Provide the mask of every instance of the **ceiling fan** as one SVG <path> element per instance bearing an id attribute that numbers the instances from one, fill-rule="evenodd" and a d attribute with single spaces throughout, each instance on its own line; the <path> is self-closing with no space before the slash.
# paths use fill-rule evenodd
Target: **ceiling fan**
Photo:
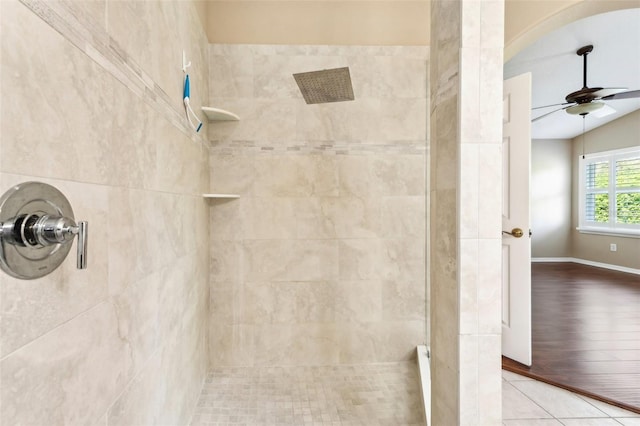
<path id="1" fill-rule="evenodd" d="M 532 119 L 532 123 L 540 120 L 558 111 L 563 110 L 570 114 L 584 116 L 595 111 L 599 111 L 596 115 L 604 116 L 615 112 L 615 110 L 601 101 L 635 98 L 640 98 L 640 90 L 634 90 L 628 91 L 627 88 L 609 88 L 595 87 L 591 88 L 587 86 L 587 55 L 593 51 L 593 45 L 586 45 L 577 50 L 576 54 L 583 57 L 583 87 L 579 90 L 566 95 L 564 103 L 554 104 L 533 108 L 533 110 L 547 108 L 554 106 L 558 106 L 562 107 Z"/>

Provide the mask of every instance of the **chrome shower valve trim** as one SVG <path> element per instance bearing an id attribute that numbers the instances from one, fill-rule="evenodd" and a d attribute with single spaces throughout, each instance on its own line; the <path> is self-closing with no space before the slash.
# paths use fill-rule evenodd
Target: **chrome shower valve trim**
<path id="1" fill-rule="evenodd" d="M 0 268 L 10 275 L 22 279 L 32 279 L 41 277 L 55 270 L 64 260 L 71 247 L 71 243 L 77 234 L 77 269 L 85 269 L 87 265 L 87 222 L 75 222 L 70 204 L 64 195 L 52 186 L 37 182 L 27 182 L 15 186 L 5 193 L 0 200 Z"/>

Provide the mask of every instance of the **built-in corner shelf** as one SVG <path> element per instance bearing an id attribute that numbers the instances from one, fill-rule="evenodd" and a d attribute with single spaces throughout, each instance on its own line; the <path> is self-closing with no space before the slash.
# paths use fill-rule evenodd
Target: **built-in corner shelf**
<path id="1" fill-rule="evenodd" d="M 231 112 L 221 109 L 210 107 L 201 107 L 201 109 L 206 115 L 209 121 L 238 121 L 241 119 L 237 115 Z"/>
<path id="2" fill-rule="evenodd" d="M 203 198 L 208 199 L 235 199 L 240 198 L 240 195 L 234 194 L 213 193 L 205 193 L 204 195 L 203 193 Z"/>

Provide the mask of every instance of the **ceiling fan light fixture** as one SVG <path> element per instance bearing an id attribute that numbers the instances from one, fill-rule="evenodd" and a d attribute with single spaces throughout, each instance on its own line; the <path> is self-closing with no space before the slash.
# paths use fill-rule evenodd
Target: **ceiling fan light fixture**
<path id="1" fill-rule="evenodd" d="M 600 109 L 606 105 L 602 102 L 590 102 L 588 103 L 578 104 L 565 109 L 566 112 L 573 115 L 582 115 L 587 114 Z"/>

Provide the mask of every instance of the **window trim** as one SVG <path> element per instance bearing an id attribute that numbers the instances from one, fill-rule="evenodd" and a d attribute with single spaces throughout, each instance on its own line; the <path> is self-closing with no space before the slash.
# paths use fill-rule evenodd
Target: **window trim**
<path id="1" fill-rule="evenodd" d="M 617 189 L 615 185 L 616 179 L 616 174 L 615 163 L 619 160 L 637 155 L 640 155 L 640 146 L 633 146 L 633 147 L 604 151 L 582 155 L 578 156 L 578 175 L 579 179 L 578 192 L 579 203 L 578 220 L 579 226 L 575 229 L 582 233 L 636 238 L 640 238 L 640 224 L 623 224 L 615 223 L 615 202 Z M 609 194 L 609 215 L 610 221 L 605 225 L 599 223 L 586 221 L 586 215 L 585 196 L 587 192 L 585 171 L 587 162 L 591 163 L 599 159 L 606 160 L 609 164 L 609 182 L 606 190 L 596 191 Z M 631 192 L 640 192 L 640 190 L 634 188 Z"/>

